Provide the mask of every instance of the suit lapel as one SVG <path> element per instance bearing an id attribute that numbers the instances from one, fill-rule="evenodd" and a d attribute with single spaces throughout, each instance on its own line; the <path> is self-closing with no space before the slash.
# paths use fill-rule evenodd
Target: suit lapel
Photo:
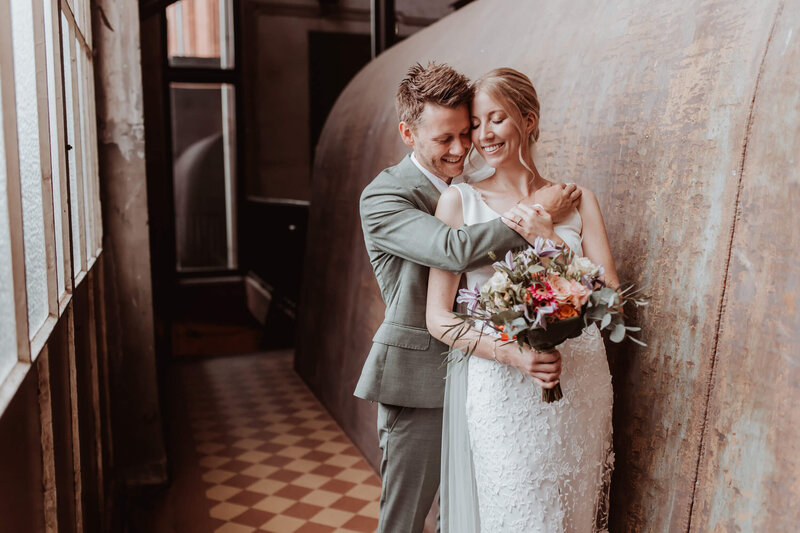
<path id="1" fill-rule="evenodd" d="M 402 173 L 406 178 L 410 187 L 419 191 L 425 202 L 429 215 L 434 213 L 441 193 L 417 167 L 411 159 L 409 153 L 398 165 Z"/>

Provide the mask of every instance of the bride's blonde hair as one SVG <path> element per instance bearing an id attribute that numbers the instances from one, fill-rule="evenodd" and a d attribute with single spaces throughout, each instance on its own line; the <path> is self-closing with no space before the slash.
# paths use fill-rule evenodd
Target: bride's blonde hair
<path id="1" fill-rule="evenodd" d="M 524 74 L 512 68 L 497 68 L 485 74 L 473 83 L 474 93 L 484 92 L 500 105 L 512 121 L 520 136 L 519 151 L 519 158 L 522 164 L 533 173 L 533 162 L 532 149 L 539 137 L 540 105 L 536 91 L 530 79 Z M 527 134 L 524 119 L 531 115 L 535 120 L 535 127 Z"/>

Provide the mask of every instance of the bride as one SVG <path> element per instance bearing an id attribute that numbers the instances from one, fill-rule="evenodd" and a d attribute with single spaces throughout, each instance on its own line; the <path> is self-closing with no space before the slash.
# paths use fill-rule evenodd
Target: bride
<path id="1" fill-rule="evenodd" d="M 495 337 L 474 331 L 458 341 L 457 348 L 476 345 L 472 357 L 449 365 L 445 401 L 441 496 L 441 525 L 444 533 L 607 532 L 608 492 L 613 462 L 611 416 L 613 393 L 602 337 L 594 325 L 577 338 L 560 344 L 561 372 L 557 382 L 551 374 L 529 373 L 517 344 L 502 343 Z M 449 187 L 441 197 L 435 215 L 453 228 L 477 223 L 503 216 L 510 225 L 527 213 L 534 213 L 541 236 L 564 244 L 605 268 L 605 282 L 614 288 L 618 281 L 598 201 L 591 192 L 583 188 L 580 207 L 554 226 L 549 215 L 534 203 L 536 191 L 550 183 L 537 172 L 531 149 L 538 137 L 539 103 L 534 87 L 525 75 L 508 67 L 491 71 L 475 82 L 475 94 L 471 109 L 472 143 L 478 153 L 495 172 L 491 177 L 474 184 L 463 183 Z M 452 308 L 462 274 L 430 269 L 426 322 L 432 335 L 450 345 L 446 326 L 453 323 Z M 539 387 L 551 388 L 560 381 L 565 398 L 555 403 L 542 403 Z M 482 285 L 494 272 L 491 266 L 465 273 L 468 286 Z"/>

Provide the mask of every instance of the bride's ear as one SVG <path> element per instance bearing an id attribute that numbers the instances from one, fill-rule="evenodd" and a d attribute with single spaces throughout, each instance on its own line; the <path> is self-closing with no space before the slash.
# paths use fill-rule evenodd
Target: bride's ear
<path id="1" fill-rule="evenodd" d="M 536 117 L 532 114 L 528 114 L 525 118 L 525 128 L 526 134 L 530 134 L 532 132 L 536 129 L 538 125 L 538 121 Z"/>
<path id="2" fill-rule="evenodd" d="M 399 122 L 399 131 L 402 139 L 405 144 L 409 146 L 414 146 L 414 139 L 413 134 L 411 129 L 406 122 Z"/>

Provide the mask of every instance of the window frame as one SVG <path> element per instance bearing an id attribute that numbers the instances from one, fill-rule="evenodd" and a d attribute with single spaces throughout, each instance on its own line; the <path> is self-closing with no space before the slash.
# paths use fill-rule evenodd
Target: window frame
<path id="1" fill-rule="evenodd" d="M 230 0 L 229 14 L 232 34 L 227 41 L 227 46 L 232 46 L 233 67 L 223 67 L 223 49 L 220 50 L 220 67 L 214 68 L 170 65 L 169 54 L 167 8 L 181 0 L 174 0 L 162 6 L 159 15 L 163 29 L 162 48 L 162 91 L 164 104 L 166 169 L 168 173 L 166 177 L 169 185 L 170 202 L 174 209 L 175 196 L 174 185 L 174 156 L 172 152 L 173 140 L 171 119 L 172 109 L 170 94 L 171 83 L 202 84 L 226 84 L 232 87 L 234 91 L 233 116 L 234 126 L 230 131 L 233 138 L 231 142 L 236 151 L 235 157 L 231 159 L 231 183 L 226 188 L 226 195 L 231 194 L 231 199 L 227 213 L 231 223 L 227 226 L 229 234 L 228 268 L 205 267 L 178 269 L 177 260 L 177 250 L 174 250 L 176 261 L 172 266 L 174 279 L 179 280 L 242 274 L 242 262 L 239 254 L 241 234 L 241 206 L 245 200 L 242 171 L 244 160 L 242 90 L 241 32 L 239 0 Z M 170 228 L 173 246 L 176 246 L 174 210 Z"/>
<path id="2" fill-rule="evenodd" d="M 10 2 L 0 2 L 0 99 L 5 157 L 6 191 L 8 212 L 0 215 L 8 217 L 10 238 L 13 308 L 16 336 L 16 362 L 5 375 L 0 375 L 0 414 L 4 412 L 31 367 L 43 353 L 59 320 L 68 314 L 74 288 L 81 283 L 102 252 L 102 222 L 100 198 L 93 53 L 92 46 L 89 0 L 16 0 L 30 2 L 33 21 L 30 37 L 33 41 L 38 143 L 41 179 L 41 193 L 45 257 L 47 316 L 36 331 L 31 331 L 28 315 L 28 288 L 26 284 L 25 237 L 23 223 L 22 192 L 14 63 L 14 51 Z M 77 221 L 81 251 L 79 270 L 74 270 L 73 220 Z M 67 154 L 70 149 L 75 150 L 77 190 L 73 190 Z M 65 71 L 69 68 L 73 100 L 67 101 Z M 67 106 L 72 106 L 73 139 L 69 138 Z M 58 260 L 63 262 L 63 288 L 59 286 Z M 61 249 L 56 243 L 56 220 L 60 220 Z M 65 65 L 64 36 L 69 46 L 69 64 Z M 73 213 L 71 203 L 74 194 L 79 203 L 78 213 Z M 45 23 L 45 12 L 49 9 L 50 34 Z M 54 188 L 54 171 L 58 167 L 58 189 Z M 60 212 L 56 212 L 55 194 L 59 194 Z M 52 60 L 48 61 L 48 46 L 52 46 Z M 51 113 L 51 97 L 54 98 L 54 113 Z M 83 83 L 83 91 L 78 90 L 78 83 Z M 93 237 L 87 246 L 87 234 Z"/>

